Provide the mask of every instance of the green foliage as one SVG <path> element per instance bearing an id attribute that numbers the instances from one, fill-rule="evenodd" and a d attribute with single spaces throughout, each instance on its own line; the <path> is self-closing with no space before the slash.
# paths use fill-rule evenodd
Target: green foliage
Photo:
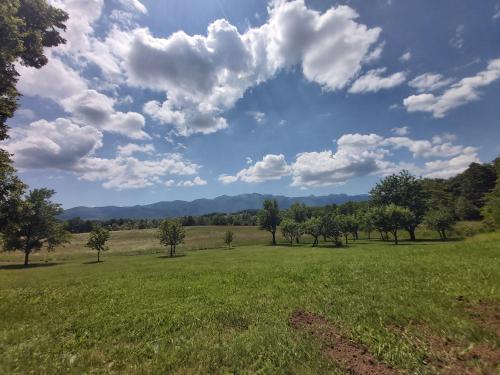
<path id="1" fill-rule="evenodd" d="M 167 247 L 170 246 L 170 256 L 175 255 L 176 250 L 176 246 L 182 243 L 186 235 L 185 231 L 182 225 L 179 221 L 175 220 L 166 219 L 160 223 L 158 231 L 158 237 L 161 244 Z"/>
<path id="2" fill-rule="evenodd" d="M 407 228 L 410 224 L 416 222 L 413 214 L 408 208 L 395 205 L 396 204 L 391 204 L 385 207 L 384 214 L 384 220 L 386 221 L 386 225 L 389 229 L 392 234 L 394 238 L 394 243 L 398 245 L 398 230 Z"/>
<path id="3" fill-rule="evenodd" d="M 51 202 L 50 199 L 53 195 L 54 191 L 46 189 L 34 189 L 24 198 L 20 201 L 15 218 L 10 219 L 4 231 L 4 249 L 9 251 L 12 250 L 22 250 L 25 254 L 25 260 L 24 264 L 27 265 L 29 256 L 31 252 L 40 250 L 44 245 L 51 249 L 60 244 L 67 242 L 68 238 L 62 225 L 56 218 L 63 211 L 59 204 Z"/>
<path id="4" fill-rule="evenodd" d="M 457 200 L 455 204 L 455 213 L 457 217 L 461 220 L 476 220 L 480 218 L 480 211 L 478 207 L 472 203 L 472 201 L 461 195 Z"/>
<path id="5" fill-rule="evenodd" d="M 354 215 L 338 215 L 337 218 L 340 229 L 344 238 L 347 246 L 348 242 L 349 235 L 353 235 L 353 239 L 356 239 L 359 223 L 358 221 Z"/>
<path id="6" fill-rule="evenodd" d="M 65 12 L 47 4 L 47 0 L 3 0 L 0 4 L 0 140 L 7 138 L 7 129 L 5 123 L 8 118 L 12 117 L 17 107 L 17 100 L 19 96 L 16 86 L 18 74 L 15 67 L 16 60 L 26 66 L 39 68 L 46 64 L 48 60 L 44 53 L 44 47 L 53 47 L 66 42 L 60 35 L 60 30 L 65 30 L 65 26 L 68 16 Z"/>
<path id="7" fill-rule="evenodd" d="M 321 217 L 322 225 L 322 234 L 325 239 L 329 239 L 337 246 L 343 245 L 340 239 L 342 235 L 342 231 L 340 223 L 338 219 L 338 215 L 334 213 L 330 214 L 327 214 Z"/>
<path id="8" fill-rule="evenodd" d="M 455 214 L 447 207 L 442 206 L 434 209 L 428 212 L 424 218 L 424 223 L 429 229 L 437 231 L 442 241 L 447 239 L 446 231 L 451 230 L 456 222 Z"/>
<path id="9" fill-rule="evenodd" d="M 304 223 L 304 233 L 309 235 L 314 238 L 313 247 L 317 245 L 319 241 L 319 237 L 323 234 L 323 229 L 322 222 L 321 218 L 317 217 L 313 217 L 309 219 Z"/>
<path id="10" fill-rule="evenodd" d="M 2 150 L 0 150 L 0 234 L 4 231 L 9 221 L 11 221 L 18 213 L 19 205 L 22 199 L 22 196 L 26 187 L 19 178 L 15 174 L 15 169 L 11 166 L 9 154 Z"/>
<path id="11" fill-rule="evenodd" d="M 233 241 L 234 237 L 233 231 L 231 229 L 227 229 L 224 235 L 224 243 L 230 248 Z"/>
<path id="12" fill-rule="evenodd" d="M 499 226 L 500 224 L 500 173 L 495 185 L 492 191 L 486 194 L 484 199 L 485 203 L 482 209 L 482 213 L 484 217 L 486 222 L 490 223 L 490 226 L 494 225 Z M 500 158 L 496 159 L 497 168 L 500 168 Z"/>
<path id="13" fill-rule="evenodd" d="M 91 231 L 86 247 L 91 249 L 97 251 L 98 258 L 98 262 L 100 262 L 100 252 L 108 250 L 106 243 L 110 237 L 109 231 L 100 227 L 98 227 Z"/>
<path id="14" fill-rule="evenodd" d="M 406 230 L 408 231 L 412 240 L 415 240 L 415 229 L 421 222 L 426 211 L 426 199 L 425 192 L 419 179 L 418 180 L 407 171 L 403 170 L 398 174 L 393 174 L 380 181 L 370 192 L 371 203 L 376 206 L 385 206 L 392 204 L 407 208 L 413 213 L 413 219 L 407 222 Z"/>
<path id="15" fill-rule="evenodd" d="M 273 245 L 276 245 L 276 241 L 275 236 L 277 226 L 280 224 L 280 213 L 277 201 L 275 200 L 265 200 L 263 203 L 263 209 L 259 212 L 258 217 L 258 221 L 260 229 L 269 231 L 272 235 L 272 241 Z"/>
<path id="16" fill-rule="evenodd" d="M 450 189 L 453 193 L 455 197 L 460 197 L 469 202 L 471 206 L 475 206 L 478 209 L 482 207 L 484 203 L 483 199 L 485 194 L 494 188 L 497 176 L 496 173 L 495 166 L 489 163 L 485 164 L 472 163 L 465 171 L 449 180 Z M 464 219 L 479 219 L 479 212 L 476 211 L 477 216 L 465 218 Z"/>
<path id="17" fill-rule="evenodd" d="M 280 225 L 280 228 L 282 232 L 284 238 L 289 242 L 292 246 L 294 241 L 297 237 L 299 237 L 302 231 L 301 224 L 297 222 L 290 218 L 286 217 L 287 218 L 283 219 Z"/>

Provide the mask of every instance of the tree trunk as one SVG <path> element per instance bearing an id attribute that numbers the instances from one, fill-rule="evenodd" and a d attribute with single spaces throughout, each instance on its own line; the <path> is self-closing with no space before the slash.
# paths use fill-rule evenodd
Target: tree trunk
<path id="1" fill-rule="evenodd" d="M 100 251 L 97 251 L 98 255 L 98 264 L 100 261 Z"/>
<path id="2" fill-rule="evenodd" d="M 272 244 L 275 245 L 276 245 L 275 232 L 276 231 L 272 231 Z"/>
<path id="3" fill-rule="evenodd" d="M 443 228 L 442 232 L 443 240 L 447 240 L 447 238 L 445 230 Z"/>
<path id="4" fill-rule="evenodd" d="M 369 231 L 367 232 L 368 238 L 368 240 L 371 240 L 371 231 Z"/>
<path id="5" fill-rule="evenodd" d="M 410 236 L 410 240 L 413 241 L 417 240 L 416 239 L 415 232 L 415 228 L 407 228 L 407 230 Z"/>
<path id="6" fill-rule="evenodd" d="M 25 251 L 24 264 L 24 266 L 28 266 L 29 260 L 29 251 Z"/>
<path id="7" fill-rule="evenodd" d="M 397 231 L 395 231 L 393 232 L 394 240 L 395 245 L 398 245 L 398 240 Z"/>
<path id="8" fill-rule="evenodd" d="M 174 256 L 173 255 L 173 247 L 174 246 L 170 245 L 170 257 Z"/>

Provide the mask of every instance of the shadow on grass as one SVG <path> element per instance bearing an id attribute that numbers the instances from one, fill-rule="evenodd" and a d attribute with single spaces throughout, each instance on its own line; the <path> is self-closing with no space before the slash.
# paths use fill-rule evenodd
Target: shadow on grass
<path id="1" fill-rule="evenodd" d="M 184 257 L 187 255 L 185 254 L 176 254 L 172 256 L 168 255 L 163 255 L 159 256 L 159 258 L 168 259 L 172 259 L 177 258 Z"/>
<path id="2" fill-rule="evenodd" d="M 22 269 L 41 268 L 53 266 L 60 264 L 61 263 L 47 262 L 45 263 L 35 263 L 26 265 L 22 264 L 16 264 L 0 265 L 0 270 L 11 270 Z"/>
<path id="3" fill-rule="evenodd" d="M 97 264 L 104 263 L 104 261 L 99 261 L 99 262 L 96 260 L 92 261 L 89 261 L 81 263 L 84 264 L 88 265 L 92 264 Z"/>

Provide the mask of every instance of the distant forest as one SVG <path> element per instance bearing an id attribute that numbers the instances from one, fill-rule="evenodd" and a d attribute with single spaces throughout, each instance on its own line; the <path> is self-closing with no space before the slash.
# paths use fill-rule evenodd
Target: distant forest
<path id="1" fill-rule="evenodd" d="M 484 164 L 472 163 L 463 173 L 448 179 L 423 178 L 418 180 L 422 187 L 428 207 L 442 205 L 453 208 L 457 220 L 482 220 L 481 210 L 484 205 L 485 195 L 495 187 L 496 180 L 500 177 L 500 158 L 496 158 L 493 162 Z M 103 227 L 111 231 L 136 229 L 157 228 L 163 219 L 134 219 L 124 218 L 105 220 L 84 220 L 77 217 L 65 221 L 66 230 L 73 233 L 82 233 L 89 232 L 96 227 Z M 198 216 L 184 216 L 178 218 L 183 226 L 225 225 L 244 226 L 254 226 L 258 224 L 258 216 L 259 210 L 254 209 L 230 213 L 214 213 Z M 338 205 L 334 204 L 321 207 L 306 207 L 308 217 L 325 212 L 336 210 L 345 215 L 351 215 L 370 206 L 370 200 L 360 202 L 348 202 Z"/>

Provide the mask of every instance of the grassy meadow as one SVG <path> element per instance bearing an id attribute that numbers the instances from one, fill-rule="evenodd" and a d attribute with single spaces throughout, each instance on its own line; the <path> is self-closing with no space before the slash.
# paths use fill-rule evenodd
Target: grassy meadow
<path id="1" fill-rule="evenodd" d="M 306 243 L 299 246 L 269 246 L 270 234 L 251 227 L 235 227 L 235 248 L 223 248 L 223 227 L 193 227 L 188 229 L 186 243 L 179 248 L 179 256 L 169 259 L 154 237 L 154 230 L 112 232 L 109 251 L 104 253 L 100 264 L 95 263 L 95 254 L 83 247 L 87 234 L 76 235 L 70 245 L 49 254 L 43 252 L 31 256 L 32 268 L 20 268 L 22 254 L 0 253 L 0 374 L 67 374 L 96 373 L 263 374 L 346 374 L 348 370 L 324 354 L 321 340 L 308 332 L 290 327 L 289 318 L 295 311 L 304 310 L 325 318 L 348 338 L 364 346 L 380 361 L 403 373 L 416 374 L 453 373 L 450 352 L 457 352 L 469 370 L 478 373 L 495 373 L 491 363 L 498 359 L 499 338 L 493 332 L 499 321 L 486 321 L 476 306 L 488 306 L 490 311 L 498 308 L 500 299 L 500 232 L 482 234 L 463 240 L 439 242 L 432 233 L 418 233 L 428 239 L 396 246 L 382 241 L 361 239 L 341 249 L 323 244 L 316 249 Z M 488 364 L 480 357 L 466 355 L 481 347 L 489 348 Z M 452 350 L 435 342 L 456 343 Z"/>

